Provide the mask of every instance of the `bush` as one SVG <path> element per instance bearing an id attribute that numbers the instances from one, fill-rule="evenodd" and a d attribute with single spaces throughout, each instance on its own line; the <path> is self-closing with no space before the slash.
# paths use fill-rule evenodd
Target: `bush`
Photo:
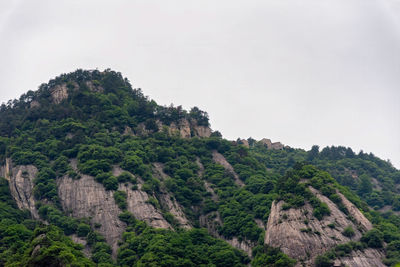
<path id="1" fill-rule="evenodd" d="M 320 255 L 316 257 L 315 264 L 316 267 L 331 267 L 333 266 L 333 262 L 325 255 Z"/>
<path id="2" fill-rule="evenodd" d="M 127 202 L 126 200 L 127 196 L 126 192 L 117 190 L 119 191 L 114 192 L 114 199 L 116 203 L 121 210 L 126 210 L 127 206 Z"/>
<path id="3" fill-rule="evenodd" d="M 354 236 L 355 235 L 355 231 L 354 230 L 351 226 L 347 226 L 346 229 L 345 227 L 342 233 L 343 235 L 350 238 Z"/>
<path id="4" fill-rule="evenodd" d="M 373 229 L 365 233 L 361 239 L 361 241 L 367 244 L 369 246 L 367 247 L 378 248 L 382 248 L 383 246 L 383 236 L 382 232 L 377 229 Z"/>
<path id="5" fill-rule="evenodd" d="M 108 177 L 105 181 L 104 179 L 103 184 L 106 190 L 117 190 L 118 188 L 118 181 L 116 177 L 112 176 Z"/>
<path id="6" fill-rule="evenodd" d="M 87 235 L 90 231 L 91 230 L 89 225 L 88 225 L 84 223 L 80 223 L 78 226 L 77 231 L 77 235 L 80 237 L 86 237 Z"/>
<path id="7" fill-rule="evenodd" d="M 134 185 L 137 182 L 135 178 L 128 172 L 124 172 L 120 174 L 117 178 L 119 183 L 132 182 Z"/>

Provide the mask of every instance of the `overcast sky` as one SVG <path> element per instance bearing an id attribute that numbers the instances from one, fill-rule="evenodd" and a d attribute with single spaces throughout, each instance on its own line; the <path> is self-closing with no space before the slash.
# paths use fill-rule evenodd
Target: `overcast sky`
<path id="1" fill-rule="evenodd" d="M 241 1 L 187 0 L 99 1 L 53 1 L 11 1 L 0 1 L 0 103 L 15 98 L 29 90 L 36 90 L 39 85 L 62 73 L 70 72 L 78 68 L 99 69 L 111 68 L 120 72 L 159 104 L 168 105 L 172 103 L 188 108 L 196 105 L 209 113 L 213 130 L 218 130 L 228 139 L 252 137 L 258 139 L 266 137 L 294 147 L 309 149 L 313 144 L 350 146 L 356 151 L 372 152 L 384 159 L 390 159 L 396 167 L 400 168 L 400 0 L 279 0 Z"/>

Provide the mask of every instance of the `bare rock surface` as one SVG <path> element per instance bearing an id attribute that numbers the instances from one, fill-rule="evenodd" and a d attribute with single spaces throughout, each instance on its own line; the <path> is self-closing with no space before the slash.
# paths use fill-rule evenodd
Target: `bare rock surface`
<path id="1" fill-rule="evenodd" d="M 334 265 L 335 266 L 339 267 L 339 266 L 362 267 L 382 267 L 386 266 L 386 265 L 382 263 L 382 258 L 384 258 L 384 254 L 376 249 L 369 248 L 362 251 L 353 251 L 349 257 L 345 257 L 335 260 Z"/>
<path id="2" fill-rule="evenodd" d="M 189 121 L 186 119 L 181 119 L 177 124 L 174 122 L 171 123 L 169 127 L 169 132 L 170 134 L 174 134 L 178 133 L 182 138 L 190 138 L 191 136 L 191 130 Z"/>
<path id="3" fill-rule="evenodd" d="M 210 128 L 206 126 L 200 126 L 196 125 L 193 127 L 194 133 L 194 135 L 200 137 L 210 137 L 212 132 Z"/>
<path id="4" fill-rule="evenodd" d="M 371 230 L 373 227 L 372 223 L 366 218 L 356 206 L 352 203 L 342 194 L 338 192 L 337 194 L 341 197 L 342 201 L 342 202 L 351 215 L 356 221 L 358 225 L 359 226 L 365 231 Z"/>
<path id="5" fill-rule="evenodd" d="M 13 166 L 12 160 L 7 157 L 5 166 L 3 166 L 0 175 L 7 179 L 9 183 L 10 191 L 12 196 L 16 202 L 19 209 L 25 209 L 29 210 L 31 214 L 34 219 L 39 219 L 39 215 L 35 206 L 35 201 L 33 193 L 34 180 L 38 171 L 36 167 L 32 165 L 25 165 Z"/>
<path id="6" fill-rule="evenodd" d="M 113 251 L 113 255 L 115 255 L 118 247 L 118 241 L 126 226 L 118 217 L 121 211 L 116 204 L 113 197 L 113 191 L 106 191 L 102 184 L 96 182 L 93 177 L 86 175 L 81 175 L 81 178 L 77 180 L 65 176 L 57 180 L 58 186 L 58 193 L 62 207 L 65 212 L 70 213 L 73 217 L 82 218 L 91 218 L 92 226 L 96 223 L 101 225 L 98 230 L 106 239 L 107 243 L 109 243 Z"/>
<path id="7" fill-rule="evenodd" d="M 327 204 L 331 212 L 330 216 L 325 216 L 321 221 L 312 216 L 313 209 L 310 204 L 306 203 L 303 207 L 297 209 L 293 208 L 286 210 L 282 210 L 283 201 L 273 202 L 267 225 L 267 229 L 265 239 L 265 243 L 274 247 L 280 247 L 284 253 L 298 260 L 303 260 L 307 266 L 311 266 L 314 258 L 337 245 L 361 238 L 362 234 L 358 229 L 357 225 L 361 225 L 369 229 L 368 221 L 360 212 L 353 209 L 349 210 L 350 214 L 358 221 L 355 224 L 329 199 L 321 194 L 316 190 L 310 187 L 311 191 L 323 202 Z M 351 239 L 342 234 L 343 230 L 350 225 L 356 233 Z"/>
<path id="8" fill-rule="evenodd" d="M 227 172 L 233 175 L 235 182 L 235 184 L 241 187 L 245 186 L 244 185 L 243 181 L 241 181 L 239 177 L 235 171 L 234 170 L 230 163 L 226 160 L 224 156 L 218 152 L 214 150 L 212 153 L 214 162 L 215 162 L 223 166 Z"/>
<path id="9" fill-rule="evenodd" d="M 139 185 L 139 190 L 132 190 L 132 184 L 129 183 L 125 184 L 120 184 L 118 189 L 127 193 L 127 210 L 133 214 L 136 219 L 144 221 L 149 225 L 156 228 L 162 228 L 167 229 L 171 228 L 170 224 L 165 220 L 160 211 L 157 210 L 153 205 L 149 203 L 150 196 L 145 192 L 140 189 L 143 182 L 139 177 L 136 177 L 138 181 Z M 112 172 L 115 177 L 126 171 L 116 165 L 113 168 Z"/>
<path id="10" fill-rule="evenodd" d="M 131 190 L 132 184 L 124 185 L 126 184 L 120 184 L 118 189 L 127 193 L 127 210 L 133 214 L 136 219 L 144 221 L 149 225 L 153 227 L 158 228 L 170 229 L 171 227 L 169 223 L 165 219 L 162 215 L 161 212 L 156 209 L 153 205 L 148 202 L 150 196 L 146 192 L 139 190 Z"/>
<path id="11" fill-rule="evenodd" d="M 244 139 L 240 139 L 239 142 L 239 144 L 241 144 L 246 147 L 249 148 L 250 146 L 248 140 Z"/>
<path id="12" fill-rule="evenodd" d="M 53 103 L 58 104 L 62 102 L 63 100 L 68 98 L 68 89 L 66 83 L 62 83 L 64 84 L 54 86 L 50 91 Z"/>
<path id="13" fill-rule="evenodd" d="M 284 147 L 284 145 L 283 144 L 279 142 L 275 142 L 273 143 L 270 139 L 264 138 L 259 141 L 266 146 L 267 146 L 268 149 L 282 150 Z"/>

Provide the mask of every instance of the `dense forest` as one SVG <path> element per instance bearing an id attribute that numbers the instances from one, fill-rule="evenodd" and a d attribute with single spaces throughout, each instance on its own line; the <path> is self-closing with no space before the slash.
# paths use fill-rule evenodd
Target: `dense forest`
<path id="1" fill-rule="evenodd" d="M 357 154 L 347 147 L 327 147 L 320 150 L 316 145 L 309 151 L 285 147 L 280 150 L 272 149 L 250 138 L 246 147 L 239 141 L 228 141 L 217 131 L 202 134 L 209 126 L 208 114 L 194 106 L 189 112 L 178 106 L 161 106 L 144 95 L 140 89 L 133 89 L 129 81 L 119 73 L 110 70 L 78 71 L 62 75 L 0 107 L 0 165 L 32 166 L 36 168 L 32 191 L 38 218 L 34 217 L 30 210 L 20 209 L 10 190 L 13 175 L 5 171 L 0 181 L 0 265 L 9 266 L 246 266 L 294 266 L 297 261 L 284 253 L 277 247 L 272 247 L 265 243 L 266 225 L 270 215 L 272 202 L 283 201 L 285 210 L 300 208 L 310 203 L 313 217 L 318 221 L 331 214 L 330 208 L 310 191 L 311 186 L 334 202 L 344 213 L 351 217 L 338 194 L 342 194 L 358 208 L 373 225 L 373 230 L 363 231 L 362 238 L 333 248 L 318 256 L 313 263 L 317 266 L 331 266 L 336 259 L 369 248 L 377 249 L 384 254 L 383 263 L 391 267 L 400 262 L 400 216 L 400 172 L 388 162 L 362 152 Z M 77 217 L 65 208 L 65 202 L 60 193 L 59 184 L 66 176 L 74 182 L 89 177 L 111 194 L 119 211 L 118 220 L 125 226 L 116 250 L 101 231 L 103 226 L 89 217 Z M 136 192 L 148 196 L 147 202 L 166 222 L 166 227 L 154 227 L 142 220 L 130 209 L 129 197 Z M 182 210 L 182 214 L 174 213 L 168 201 L 173 201 L 175 206 Z M 249 247 L 247 252 L 234 245 L 232 240 Z M 347 228 L 342 235 L 352 237 L 355 229 Z M 115 174 L 116 167 L 123 169 L 123 173 Z M 28 172 L 21 171 L 21 176 L 29 176 Z"/>

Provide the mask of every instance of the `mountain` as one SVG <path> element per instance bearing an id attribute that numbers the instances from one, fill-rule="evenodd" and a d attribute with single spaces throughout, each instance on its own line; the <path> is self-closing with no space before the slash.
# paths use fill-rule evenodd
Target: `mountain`
<path id="1" fill-rule="evenodd" d="M 328 147 L 321 150 L 316 145 L 309 151 L 293 148 L 265 139 L 258 141 L 253 139 L 230 141 L 223 138 L 220 132 L 211 130 L 207 113 L 194 106 L 189 112 L 178 106 L 161 106 L 144 95 L 140 89 L 133 89 L 129 81 L 119 73 L 108 69 L 104 71 L 92 70 L 80 70 L 59 76 L 45 84 L 0 107 L 0 254 L 0 265 L 11 266 L 292 266 L 390 266 L 400 262 L 400 171 L 372 154 L 354 153 L 350 148 Z"/>

